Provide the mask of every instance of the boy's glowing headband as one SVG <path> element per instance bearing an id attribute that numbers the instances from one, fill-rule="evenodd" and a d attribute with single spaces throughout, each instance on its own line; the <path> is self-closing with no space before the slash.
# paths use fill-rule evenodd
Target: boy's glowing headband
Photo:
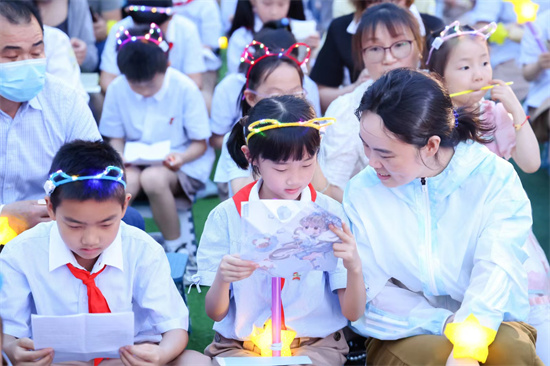
<path id="1" fill-rule="evenodd" d="M 434 50 L 438 50 L 444 42 L 448 40 L 453 38 L 458 37 L 465 35 L 469 35 L 480 36 L 487 40 L 497 29 L 497 24 L 494 22 L 492 22 L 479 29 L 474 30 L 470 31 L 464 31 L 460 30 L 460 21 L 455 21 L 446 27 L 445 25 L 445 29 L 441 32 L 439 37 L 435 38 L 432 43 L 426 63 L 429 64 L 432 54 Z M 447 33 L 452 30 L 455 32 L 449 34 Z"/>
<path id="2" fill-rule="evenodd" d="M 151 22 L 149 31 L 143 35 L 131 35 L 128 29 L 126 29 L 121 25 L 119 29 L 116 34 L 117 44 L 117 50 L 119 50 L 126 44 L 131 42 L 135 42 L 139 40 L 144 40 L 149 41 L 155 44 L 161 48 L 163 52 L 168 52 L 170 45 L 163 38 L 163 34 L 159 26 Z"/>
<path id="3" fill-rule="evenodd" d="M 246 77 L 246 88 L 248 89 L 249 76 L 253 66 L 263 59 L 272 56 L 283 57 L 287 57 L 294 61 L 299 66 L 301 66 L 308 61 L 311 53 L 311 49 L 306 43 L 295 43 L 285 50 L 281 48 L 280 52 L 272 52 L 262 43 L 254 40 L 254 41 L 245 47 L 240 59 L 241 63 L 246 63 L 250 65 Z M 297 55 L 292 55 L 294 51 Z"/>
<path id="4" fill-rule="evenodd" d="M 163 14 L 170 15 L 172 14 L 173 10 L 171 7 L 165 7 L 145 6 L 131 5 L 127 7 L 126 6 L 126 11 L 129 12 L 146 12 Z"/>
<path id="5" fill-rule="evenodd" d="M 321 118 L 315 118 L 307 121 L 297 122 L 280 122 L 274 119 L 264 119 L 251 123 L 248 127 L 249 134 L 246 137 L 246 143 L 248 144 L 249 139 L 254 135 L 262 132 L 268 130 L 287 127 L 310 127 L 319 130 L 336 122 L 335 118 L 327 117 L 323 117 Z"/>
<path id="6" fill-rule="evenodd" d="M 123 179 L 123 171 L 121 168 L 114 166 L 107 166 L 104 171 L 96 175 L 84 176 L 69 175 L 61 170 L 59 170 L 51 174 L 48 180 L 44 184 L 44 188 L 46 195 L 50 196 L 54 192 L 55 188 L 61 185 L 77 181 L 88 180 L 108 180 L 120 183 L 126 188 L 126 183 Z"/>

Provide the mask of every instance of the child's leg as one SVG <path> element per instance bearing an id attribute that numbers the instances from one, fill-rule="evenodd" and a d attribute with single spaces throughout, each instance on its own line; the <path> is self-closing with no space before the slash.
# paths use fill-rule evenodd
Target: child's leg
<path id="1" fill-rule="evenodd" d="M 292 349 L 292 356 L 308 356 L 314 365 L 343 365 L 346 361 L 346 356 L 349 352 L 349 348 L 346 341 L 342 329 L 324 338 L 316 338 L 308 340 L 307 338 L 300 338 L 300 343 L 298 347 Z"/>
<path id="2" fill-rule="evenodd" d="M 255 347 L 251 343 L 253 342 L 246 342 L 250 344 L 250 349 L 245 349 L 244 342 L 232 339 L 228 339 L 222 336 L 218 333 L 216 333 L 213 342 L 207 346 L 204 352 L 205 355 L 212 358 L 212 364 L 217 366 L 220 365 L 215 359 L 215 357 L 260 357 L 259 353 L 252 351 Z"/>
<path id="3" fill-rule="evenodd" d="M 184 350 L 183 353 L 174 360 L 167 365 L 170 366 L 185 366 L 189 365 L 198 366 L 208 366 L 212 365 L 212 361 L 210 357 L 204 355 L 196 351 L 190 350 Z"/>
<path id="4" fill-rule="evenodd" d="M 420 335 L 393 341 L 383 341 L 371 338 L 367 342 L 367 365 L 424 365 L 429 366 L 444 365 L 452 350 L 452 345 L 445 336 L 429 335 Z M 501 324 L 494 342 L 489 347 L 489 355 L 484 365 L 526 365 L 543 366 L 542 362 L 535 352 L 535 344 L 536 332 L 534 328 L 524 322 L 506 322 Z"/>
<path id="5" fill-rule="evenodd" d="M 213 94 L 217 81 L 218 75 L 217 71 L 207 71 L 202 74 L 202 87 L 201 92 L 207 108 L 209 115 L 211 110 L 211 105 Z"/>
<path id="6" fill-rule="evenodd" d="M 177 173 L 163 166 L 152 166 L 143 170 L 140 176 L 140 182 L 141 186 L 149 198 L 153 217 L 165 240 L 174 240 L 180 238 L 180 224 L 174 194 L 182 192 L 178 179 Z"/>
<path id="7" fill-rule="evenodd" d="M 126 192 L 132 194 L 131 203 L 139 193 L 141 189 L 140 178 L 141 173 L 141 169 L 135 166 L 129 166 L 124 168 L 126 176 L 126 181 L 127 185 L 126 188 Z"/>

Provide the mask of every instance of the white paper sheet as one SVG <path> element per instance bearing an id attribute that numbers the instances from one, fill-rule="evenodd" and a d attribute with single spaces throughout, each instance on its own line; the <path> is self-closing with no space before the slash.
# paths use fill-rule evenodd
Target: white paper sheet
<path id="1" fill-rule="evenodd" d="M 67 316 L 52 316 L 32 315 L 31 320 L 35 349 L 53 348 L 55 352 L 53 362 L 78 361 L 88 361 L 95 358 L 119 358 L 119 348 L 134 344 L 134 315 L 131 311 L 122 313 L 97 313 L 91 314 L 85 313 Z"/>
<path id="2" fill-rule="evenodd" d="M 219 357 L 215 357 L 216 361 L 222 366 L 245 366 L 249 365 L 252 366 L 275 365 L 293 365 L 312 364 L 311 359 L 307 356 L 294 356 L 292 357 L 224 357 L 226 358 Z"/>
<path id="3" fill-rule="evenodd" d="M 170 152 L 170 141 L 168 140 L 163 141 L 152 144 L 147 144 L 139 142 L 126 142 L 124 152 L 125 162 L 137 165 L 151 165 L 162 164 L 166 157 Z"/>
<path id="4" fill-rule="evenodd" d="M 300 42 L 305 40 L 316 32 L 316 22 L 313 20 L 300 20 L 292 19 L 290 24 L 292 32 L 296 39 Z"/>

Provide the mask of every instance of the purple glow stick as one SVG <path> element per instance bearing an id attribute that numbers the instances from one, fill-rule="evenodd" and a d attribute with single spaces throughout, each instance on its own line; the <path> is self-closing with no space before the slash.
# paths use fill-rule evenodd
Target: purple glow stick
<path id="1" fill-rule="evenodd" d="M 281 277 L 272 277 L 272 344 L 276 350 L 272 349 L 272 357 L 281 357 L 281 327 L 282 323 L 281 318 Z"/>
<path id="2" fill-rule="evenodd" d="M 548 52 L 548 51 L 545 46 L 541 40 L 538 36 L 537 32 L 532 23 L 532 22 L 527 21 L 525 24 L 529 29 L 533 35 L 542 53 Z"/>

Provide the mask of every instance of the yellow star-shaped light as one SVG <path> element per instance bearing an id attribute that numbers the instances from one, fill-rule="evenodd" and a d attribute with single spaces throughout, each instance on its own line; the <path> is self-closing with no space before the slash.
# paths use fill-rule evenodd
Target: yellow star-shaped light
<path id="1" fill-rule="evenodd" d="M 453 351 L 454 358 L 473 358 L 483 363 L 485 362 L 488 356 L 488 347 L 495 339 L 497 332 L 490 328 L 481 325 L 475 315 L 471 314 L 461 323 L 451 323 L 446 326 L 444 333 L 446 336 L 454 346 Z"/>
<path id="2" fill-rule="evenodd" d="M 220 37 L 219 36 L 218 42 L 219 48 L 222 49 L 227 49 L 228 45 L 228 38 L 224 36 Z"/>
<path id="3" fill-rule="evenodd" d="M 272 346 L 272 325 L 271 318 L 265 322 L 264 328 L 258 328 L 254 326 L 253 331 L 251 335 L 251 340 L 261 351 L 261 357 L 271 357 L 272 355 L 271 344 Z M 291 355 L 290 346 L 296 335 L 296 332 L 291 330 L 282 330 L 281 333 L 282 348 L 281 353 L 281 357 L 290 357 Z"/>
<path id="4" fill-rule="evenodd" d="M 489 37 L 489 41 L 497 44 L 502 45 L 507 37 L 508 37 L 508 31 L 504 25 L 503 23 L 498 23 L 497 27 L 494 33 Z"/>
<path id="5" fill-rule="evenodd" d="M 12 229 L 9 225 L 8 218 L 6 217 L 0 217 L 0 245 L 6 244 L 7 243 L 11 240 L 17 236 L 17 235 L 16 231 Z"/>
<path id="6" fill-rule="evenodd" d="M 504 0 L 511 3 L 512 3 L 517 17 L 517 21 L 519 24 L 523 24 L 527 22 L 531 22 L 535 21 L 539 5 L 529 0 Z"/>

